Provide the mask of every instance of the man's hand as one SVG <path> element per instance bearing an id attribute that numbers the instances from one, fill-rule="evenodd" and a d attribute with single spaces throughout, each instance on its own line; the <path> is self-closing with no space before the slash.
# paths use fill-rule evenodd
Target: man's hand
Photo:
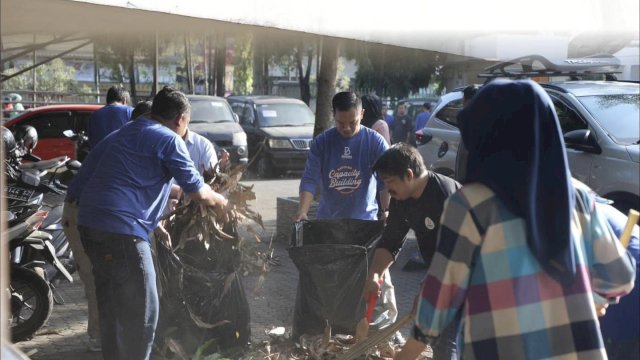
<path id="1" fill-rule="evenodd" d="M 200 191 L 193 193 L 189 193 L 190 198 L 194 201 L 197 201 L 206 205 L 214 207 L 223 207 L 227 205 L 227 199 L 222 195 L 212 190 L 208 184 L 204 184 Z"/>
<path id="2" fill-rule="evenodd" d="M 595 307 L 596 313 L 598 317 L 602 317 L 606 315 L 607 307 L 608 309 L 608 304 L 595 304 Z"/>
<path id="3" fill-rule="evenodd" d="M 379 274 L 373 272 L 365 284 L 363 295 L 364 299 L 369 299 L 370 295 L 374 294 L 376 298 L 379 298 L 381 294 L 381 283 L 380 279 Z"/>
<path id="4" fill-rule="evenodd" d="M 221 151 L 219 162 L 219 166 L 221 169 L 225 169 L 229 166 L 230 162 L 230 156 L 227 150 L 223 149 Z"/>
<path id="5" fill-rule="evenodd" d="M 224 205 L 219 205 L 214 207 L 214 212 L 215 212 L 218 219 L 222 219 L 224 223 L 228 223 L 230 220 L 230 214 L 233 209 L 233 205 L 226 199 L 225 198 L 226 201 Z"/>
<path id="6" fill-rule="evenodd" d="M 299 221 L 308 220 L 308 218 L 307 213 L 296 213 L 293 220 L 297 222 Z"/>
<path id="7" fill-rule="evenodd" d="M 382 210 L 384 211 L 380 211 L 379 215 L 379 219 L 377 220 L 384 222 L 385 224 L 388 217 L 388 210 L 386 211 Z"/>
<path id="8" fill-rule="evenodd" d="M 171 250 L 172 248 L 172 244 L 170 234 L 160 225 L 155 229 L 154 230 L 154 234 L 157 241 L 161 244 L 167 248 Z"/>
<path id="9" fill-rule="evenodd" d="M 299 195 L 299 204 L 298 209 L 295 215 L 293 220 L 297 222 L 297 221 L 308 220 L 308 212 L 311 206 L 313 199 L 313 194 L 309 192 L 301 192 Z"/>

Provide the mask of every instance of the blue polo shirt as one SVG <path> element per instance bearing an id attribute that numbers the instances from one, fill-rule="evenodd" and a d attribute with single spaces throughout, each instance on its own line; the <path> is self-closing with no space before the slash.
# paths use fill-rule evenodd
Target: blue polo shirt
<path id="1" fill-rule="evenodd" d="M 78 225 L 104 231 L 135 236 L 148 240 L 148 235 L 157 225 L 158 219 L 167 201 L 171 187 L 170 181 L 173 177 L 186 193 L 198 192 L 205 183 L 191 160 L 185 143 L 177 134 L 163 125 L 145 117 L 140 117 L 135 122 L 131 122 L 109 137 L 105 144 L 96 148 L 96 156 L 88 157 L 85 164 L 92 173 L 82 181 L 87 181 L 80 191 Z"/>
<path id="2" fill-rule="evenodd" d="M 416 127 L 415 129 L 416 131 L 420 130 L 424 128 L 430 116 L 430 112 L 426 111 L 417 115 L 415 123 L 416 123 Z"/>
<path id="3" fill-rule="evenodd" d="M 377 220 L 378 206 L 376 200 L 376 194 L 384 188 L 383 182 L 378 181 L 372 171 L 372 166 L 378 158 L 387 150 L 388 146 L 383 137 L 374 130 L 361 126 L 360 131 L 354 136 L 350 138 L 343 138 L 334 127 L 317 136 L 312 142 L 299 188 L 300 192 L 309 192 L 315 194 L 317 185 L 321 186 L 321 196 L 317 214 L 317 219 L 348 219 Z"/>
<path id="4" fill-rule="evenodd" d="M 119 129 L 131 120 L 131 114 L 133 110 L 130 106 L 113 104 L 111 105 L 107 105 L 93 113 L 90 118 L 87 128 L 88 141 L 91 149 L 94 149 L 101 140 L 114 131 Z"/>

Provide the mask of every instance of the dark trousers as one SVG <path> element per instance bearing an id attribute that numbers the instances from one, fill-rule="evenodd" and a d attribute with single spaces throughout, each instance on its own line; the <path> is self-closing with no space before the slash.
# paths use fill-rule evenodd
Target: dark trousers
<path id="1" fill-rule="evenodd" d="M 159 306 L 156 284 L 156 277 L 149 242 L 134 236 L 111 233 L 80 226 L 80 234 L 83 245 L 92 263 L 97 299 L 103 358 L 107 360 L 138 360 L 149 359 L 158 318 Z"/>
<path id="2" fill-rule="evenodd" d="M 604 341 L 607 353 L 609 360 L 640 359 L 640 339 L 636 338 L 632 338 L 625 340 L 616 340 L 605 338 Z"/>

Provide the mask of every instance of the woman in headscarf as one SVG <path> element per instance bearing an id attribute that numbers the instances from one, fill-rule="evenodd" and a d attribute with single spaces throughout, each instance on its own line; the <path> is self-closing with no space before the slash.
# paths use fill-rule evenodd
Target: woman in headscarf
<path id="1" fill-rule="evenodd" d="M 382 112 L 382 103 L 379 97 L 371 94 L 361 96 L 364 113 L 362 121 L 361 119 L 361 124 L 378 132 L 385 140 L 390 145 L 390 137 L 388 123 L 384 120 Z"/>
<path id="2" fill-rule="evenodd" d="M 606 359 L 594 304 L 626 294 L 633 287 L 634 261 L 616 239 L 602 214 L 596 210 L 593 196 L 586 187 L 572 182 L 567 163 L 562 135 L 552 101 L 541 87 L 532 81 L 497 81 L 484 86 L 460 113 L 458 120 L 463 141 L 469 150 L 466 185 L 447 200 L 441 223 L 437 251 L 421 289 L 413 335 L 396 359 L 414 359 L 462 310 L 464 329 L 463 359 Z"/>

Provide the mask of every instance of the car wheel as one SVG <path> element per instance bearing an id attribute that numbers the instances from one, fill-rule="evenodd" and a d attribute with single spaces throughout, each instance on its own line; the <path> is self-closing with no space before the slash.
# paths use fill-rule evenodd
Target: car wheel
<path id="1" fill-rule="evenodd" d="M 273 176 L 273 170 L 270 162 L 268 158 L 264 156 L 263 156 L 258 160 L 257 167 L 257 174 L 259 178 L 265 179 L 269 178 Z"/>

